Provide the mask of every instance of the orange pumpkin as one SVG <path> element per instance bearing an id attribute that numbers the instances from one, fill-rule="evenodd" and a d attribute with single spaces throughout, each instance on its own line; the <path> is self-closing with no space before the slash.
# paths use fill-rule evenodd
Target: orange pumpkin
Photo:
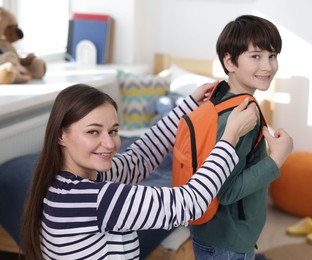
<path id="1" fill-rule="evenodd" d="M 277 207 L 284 211 L 297 216 L 303 217 L 308 216 L 312 217 L 312 153 L 306 152 L 293 152 L 287 159 L 280 169 L 281 176 L 270 185 L 270 195 L 273 202 Z"/>

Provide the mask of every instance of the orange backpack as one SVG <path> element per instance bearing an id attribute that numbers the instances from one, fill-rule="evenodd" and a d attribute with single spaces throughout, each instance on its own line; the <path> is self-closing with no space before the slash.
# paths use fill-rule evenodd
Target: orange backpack
<path id="1" fill-rule="evenodd" d="M 172 173 L 172 186 L 177 187 L 186 184 L 192 176 L 203 163 L 214 147 L 216 142 L 218 127 L 218 118 L 221 113 L 234 109 L 237 106 L 244 101 L 247 96 L 250 98 L 250 102 L 255 102 L 257 105 L 260 112 L 262 126 L 266 125 L 260 109 L 254 97 L 248 94 L 240 94 L 221 100 L 230 88 L 224 80 L 214 87 L 208 101 L 204 102 L 201 106 L 189 114 L 182 117 L 179 123 L 176 135 L 176 141 L 173 150 Z M 199 218 L 193 221 L 189 221 L 189 224 L 202 224 L 211 220 L 216 213 L 219 203 L 216 197 L 209 205 L 205 213 Z M 261 140 L 263 136 L 262 131 L 262 127 L 260 129 L 255 147 Z M 240 213 L 244 214 L 240 208 L 239 210 Z"/>

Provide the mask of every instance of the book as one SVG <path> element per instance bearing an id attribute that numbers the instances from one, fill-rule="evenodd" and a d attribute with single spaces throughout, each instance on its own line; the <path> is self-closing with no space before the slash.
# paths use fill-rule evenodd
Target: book
<path id="1" fill-rule="evenodd" d="M 91 41 L 95 45 L 96 49 L 96 60 L 97 64 L 103 64 L 111 62 L 111 41 L 112 43 L 111 34 L 112 32 L 111 27 L 112 19 L 107 15 L 103 15 L 81 14 L 76 13 L 73 17 L 76 18 L 69 21 L 69 26 L 67 46 L 67 60 L 76 60 L 76 49 L 79 42 L 85 40 Z"/>
<path id="2" fill-rule="evenodd" d="M 73 52 L 72 47 L 73 29 L 73 20 L 69 20 L 68 29 L 67 47 L 67 49 L 65 59 L 67 61 L 72 61 L 72 56 Z"/>
<path id="3" fill-rule="evenodd" d="M 107 21 L 111 18 L 110 17 L 109 15 L 91 14 L 79 13 L 74 13 L 72 17 L 73 20 L 77 19 L 92 20 L 96 20 Z"/>

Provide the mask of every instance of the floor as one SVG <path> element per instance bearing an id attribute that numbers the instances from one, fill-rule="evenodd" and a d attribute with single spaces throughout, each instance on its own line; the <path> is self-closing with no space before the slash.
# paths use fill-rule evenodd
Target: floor
<path id="1" fill-rule="evenodd" d="M 286 228 L 291 225 L 299 221 L 301 218 L 293 216 L 279 210 L 269 201 L 268 208 L 268 216 L 267 221 L 259 240 L 257 244 L 258 248 L 257 254 L 266 251 L 266 250 L 277 246 L 296 243 L 301 243 L 306 241 L 305 237 L 301 237 L 289 236 L 285 233 Z M 0 260 L 23 260 L 23 258 L 18 258 L 17 255 L 0 252 Z"/>
<path id="2" fill-rule="evenodd" d="M 291 236 L 287 235 L 285 230 L 289 226 L 294 224 L 298 222 L 301 218 L 286 213 L 278 209 L 270 202 L 268 204 L 267 221 L 265 226 L 261 234 L 257 244 L 258 246 L 258 253 L 263 252 L 268 249 L 282 245 L 306 242 L 306 238 L 303 236 Z"/>

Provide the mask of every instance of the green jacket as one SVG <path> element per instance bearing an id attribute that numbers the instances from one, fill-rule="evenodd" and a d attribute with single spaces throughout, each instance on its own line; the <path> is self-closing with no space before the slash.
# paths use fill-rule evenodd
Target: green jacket
<path id="1" fill-rule="evenodd" d="M 238 154 L 240 159 L 239 163 L 235 168 L 220 190 L 217 196 L 220 203 L 217 213 L 211 221 L 201 225 L 191 225 L 190 229 L 193 237 L 196 241 L 205 245 L 206 243 L 233 251 L 243 253 L 250 252 L 254 250 L 256 243 L 266 221 L 266 214 L 268 190 L 268 185 L 280 175 L 279 169 L 271 157 L 267 156 L 264 138 L 250 156 L 248 155 L 257 137 L 260 126 L 260 121 L 256 128 L 240 139 L 237 148 Z M 225 128 L 226 122 L 230 112 L 225 112 L 219 118 L 218 134 L 217 138 L 220 139 Z M 245 220 L 240 219 L 238 215 L 238 201 L 242 198 L 244 211 L 246 218 Z M 226 97 L 233 95 L 227 92 Z M 257 165 L 254 164 L 260 161 Z"/>

